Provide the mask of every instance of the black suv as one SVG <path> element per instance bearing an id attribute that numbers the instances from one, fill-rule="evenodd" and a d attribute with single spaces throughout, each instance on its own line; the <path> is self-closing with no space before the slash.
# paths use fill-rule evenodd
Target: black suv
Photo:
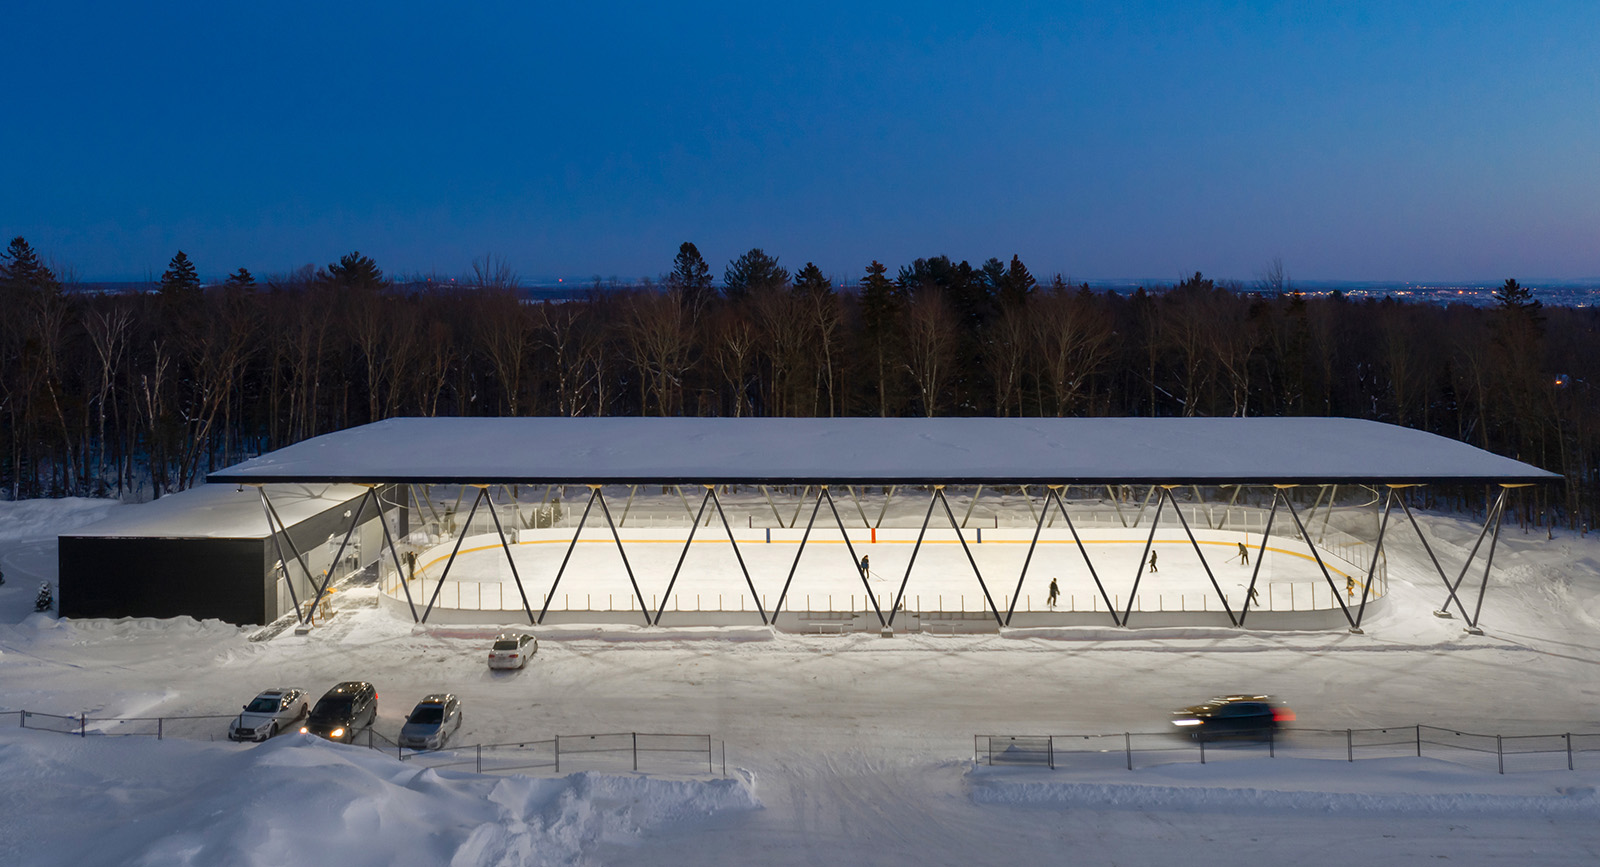
<path id="1" fill-rule="evenodd" d="M 371 725 L 375 720 L 377 712 L 377 694 L 374 686 L 368 682 L 351 681 L 338 684 L 322 696 L 310 712 L 307 722 L 301 729 L 301 733 L 311 733 L 330 740 L 344 742 L 352 741 L 356 732 Z"/>

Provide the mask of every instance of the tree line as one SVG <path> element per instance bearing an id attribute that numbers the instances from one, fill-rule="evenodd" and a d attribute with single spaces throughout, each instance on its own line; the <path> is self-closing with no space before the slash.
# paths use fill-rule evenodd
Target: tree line
<path id="1" fill-rule="evenodd" d="M 393 416 L 1297 416 L 1343 416 L 1379 420 L 1438 433 L 1560 473 L 1566 484 L 1542 487 L 1518 498 L 1523 520 L 1587 527 L 1600 501 L 1599 309 L 1542 307 L 1516 280 L 1506 280 L 1492 309 L 1298 293 L 1276 261 L 1255 284 L 1218 283 L 1201 275 L 1129 292 L 1101 291 L 1058 275 L 1041 283 L 1017 256 L 976 265 L 938 255 L 891 269 L 874 260 L 855 279 L 838 284 L 810 262 L 793 273 L 757 248 L 727 263 L 720 282 L 693 244 L 685 243 L 662 278 L 601 285 L 572 301 L 529 301 L 503 259 L 479 259 L 465 280 L 389 279 L 373 259 L 354 252 L 336 262 L 259 280 L 241 267 L 220 284 L 203 287 L 194 264 L 179 251 L 153 291 L 106 294 L 76 291 L 18 237 L 0 255 L 0 414 L 0 484 L 10 497 L 159 494 L 196 484 L 207 471 L 317 435 Z"/>

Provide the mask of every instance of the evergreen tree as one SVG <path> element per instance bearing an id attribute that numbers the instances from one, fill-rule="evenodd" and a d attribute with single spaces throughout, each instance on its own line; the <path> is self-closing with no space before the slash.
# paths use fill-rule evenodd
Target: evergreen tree
<path id="1" fill-rule="evenodd" d="M 793 288 L 797 295 L 807 296 L 812 295 L 820 296 L 832 294 L 833 290 L 831 282 L 814 263 L 808 262 L 804 268 L 796 275 Z"/>
<path id="2" fill-rule="evenodd" d="M 1003 289 L 1006 270 L 1006 265 L 997 258 L 991 257 L 981 266 L 980 271 L 981 278 L 986 286 L 991 292 L 998 293 Z"/>
<path id="3" fill-rule="evenodd" d="M 1516 279 L 1507 279 L 1501 287 L 1495 291 L 1494 296 L 1501 309 L 1535 323 L 1543 324 L 1542 302 L 1533 298 L 1532 291 L 1526 287 L 1521 286 Z"/>
<path id="4" fill-rule="evenodd" d="M 36 612 L 45 612 L 51 610 L 54 604 L 53 595 L 48 581 L 41 582 L 40 588 L 36 597 L 35 606 Z"/>
<path id="5" fill-rule="evenodd" d="M 1008 267 L 1000 278 L 996 288 L 999 302 L 1002 307 L 1021 306 L 1037 286 L 1037 282 L 1018 256 L 1014 254 Z"/>
<path id="6" fill-rule="evenodd" d="M 387 287 L 389 283 L 373 259 L 362 255 L 356 250 L 340 258 L 339 262 L 329 264 L 321 276 L 326 282 L 335 287 L 348 290 L 376 292 Z"/>
<path id="7" fill-rule="evenodd" d="M 201 287 L 196 268 L 183 251 L 179 250 L 170 262 L 167 270 L 162 275 L 159 290 L 162 297 L 174 301 L 189 301 L 200 298 Z"/>
<path id="8" fill-rule="evenodd" d="M 858 282 L 861 288 L 859 301 L 862 332 L 875 363 L 876 397 L 880 416 L 888 417 L 889 383 L 888 372 L 892 355 L 892 341 L 903 299 L 894 282 L 886 278 L 886 267 L 875 260 L 866 268 L 866 275 Z"/>
<path id="9" fill-rule="evenodd" d="M 229 287 L 242 288 L 253 288 L 256 284 L 254 277 L 246 268 L 240 267 L 237 271 L 229 275 L 224 284 Z"/>
<path id="10" fill-rule="evenodd" d="M 780 288 L 788 282 L 790 276 L 787 270 L 779 266 L 778 259 L 767 255 L 761 248 L 754 248 L 731 262 L 724 273 L 724 294 L 731 300 L 742 300 L 757 291 Z"/>
<path id="11" fill-rule="evenodd" d="M 18 236 L 13 239 L 5 250 L 0 252 L 0 291 L 9 301 L 43 294 L 53 294 L 59 291 L 59 283 L 50 268 L 43 264 L 34 250 L 24 237 Z"/>
<path id="12" fill-rule="evenodd" d="M 696 320 L 709 302 L 712 291 L 713 280 L 709 267 L 694 244 L 686 241 L 682 243 L 674 261 L 674 267 L 668 277 L 668 285 L 681 293 L 682 302 Z"/>

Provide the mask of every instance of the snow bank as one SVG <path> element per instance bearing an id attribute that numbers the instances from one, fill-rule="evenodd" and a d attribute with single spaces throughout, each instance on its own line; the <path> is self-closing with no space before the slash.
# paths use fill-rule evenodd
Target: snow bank
<path id="1" fill-rule="evenodd" d="M 37 732 L 7 731 L 0 735 L 0 778 L 29 780 L 27 796 L 9 795 L 0 816 L 0 862 L 36 865 L 241 865 L 570 864 L 598 843 L 625 840 L 669 822 L 682 824 L 722 812 L 759 808 L 748 779 L 705 781 L 581 773 L 562 778 L 494 777 L 417 768 L 370 749 L 331 744 L 309 736 L 286 736 L 256 747 L 124 739 L 78 739 Z"/>

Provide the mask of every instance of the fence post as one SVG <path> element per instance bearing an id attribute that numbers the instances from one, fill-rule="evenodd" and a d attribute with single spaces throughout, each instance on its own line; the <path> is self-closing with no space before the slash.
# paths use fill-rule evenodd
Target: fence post
<path id="1" fill-rule="evenodd" d="M 1354 763 L 1353 762 L 1353 730 L 1347 728 L 1347 761 Z"/>
<path id="2" fill-rule="evenodd" d="M 1269 758 L 1275 758 L 1275 732 L 1272 728 L 1268 730 Z"/>
<path id="3" fill-rule="evenodd" d="M 80 737 L 86 737 L 86 723 L 87 717 L 85 711 L 84 713 L 80 715 Z"/>
<path id="4" fill-rule="evenodd" d="M 1498 772 L 1503 775 L 1504 771 L 1503 739 L 1502 735 L 1496 734 L 1497 748 Z"/>
<path id="5" fill-rule="evenodd" d="M 633 765 L 633 771 L 638 772 L 638 760 L 637 737 L 637 732 L 631 733 L 632 741 Z"/>
<path id="6" fill-rule="evenodd" d="M 1203 736 L 1197 738 L 1200 752 L 1200 764 L 1206 764 L 1205 751 L 1205 741 Z"/>
<path id="7" fill-rule="evenodd" d="M 560 737 L 559 734 L 555 736 L 555 744 L 554 748 L 555 754 L 555 769 L 556 773 L 560 773 Z"/>
<path id="8" fill-rule="evenodd" d="M 1420 723 L 1416 727 L 1416 753 L 1417 757 L 1422 757 L 1422 743 L 1420 735 Z"/>
<path id="9" fill-rule="evenodd" d="M 726 768 L 726 742 L 724 740 L 719 742 L 720 744 L 722 764 L 722 775 L 725 779 L 727 775 Z"/>
<path id="10" fill-rule="evenodd" d="M 482 744 L 478 744 L 475 748 L 476 755 L 475 762 L 476 772 L 480 774 L 482 773 Z"/>
<path id="11" fill-rule="evenodd" d="M 164 718 L 158 718 L 158 741 L 163 739 Z"/>
<path id="12" fill-rule="evenodd" d="M 1047 736 L 1047 766 L 1053 770 L 1055 769 L 1053 753 L 1053 736 Z"/>
<path id="13" fill-rule="evenodd" d="M 1569 771 L 1574 769 L 1571 741 L 1571 732 L 1565 734 L 1565 740 Z"/>
<path id="14" fill-rule="evenodd" d="M 1127 769 L 1131 771 L 1133 769 L 1131 757 L 1131 737 L 1130 733 L 1126 732 L 1124 733 L 1125 745 L 1125 749 Z"/>

